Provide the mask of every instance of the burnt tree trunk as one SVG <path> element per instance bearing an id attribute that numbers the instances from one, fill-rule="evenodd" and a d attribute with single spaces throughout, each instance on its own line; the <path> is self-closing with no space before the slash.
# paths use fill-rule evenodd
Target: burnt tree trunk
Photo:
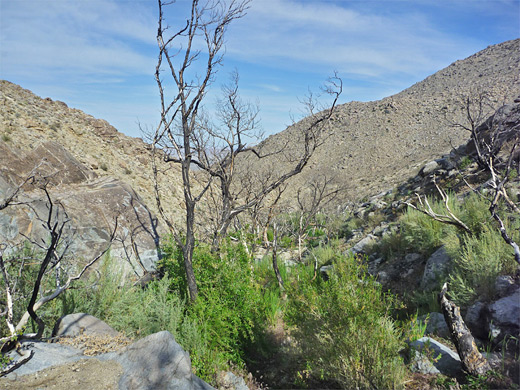
<path id="1" fill-rule="evenodd" d="M 460 312 L 460 308 L 446 298 L 447 284 L 445 283 L 438 297 L 441 308 L 446 322 L 450 331 L 450 337 L 455 345 L 463 367 L 468 373 L 475 376 L 484 374 L 491 369 L 487 361 L 478 350 L 473 337 L 470 331 L 462 319 Z"/>

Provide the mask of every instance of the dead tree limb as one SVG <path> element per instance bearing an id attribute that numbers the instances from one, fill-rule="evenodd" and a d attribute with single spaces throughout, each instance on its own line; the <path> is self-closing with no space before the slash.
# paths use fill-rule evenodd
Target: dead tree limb
<path id="1" fill-rule="evenodd" d="M 471 232 L 470 228 L 454 215 L 449 206 L 449 197 L 447 193 L 437 185 L 434 177 L 433 181 L 437 190 L 441 196 L 445 206 L 447 214 L 439 214 L 434 211 L 431 206 L 426 196 L 421 197 L 418 193 L 417 195 L 419 206 L 415 206 L 415 205 L 409 202 L 403 202 L 408 206 L 424 214 L 429 216 L 435 220 L 442 223 L 452 225 L 457 227 L 463 230 L 468 233 L 472 233 Z"/>
<path id="2" fill-rule="evenodd" d="M 471 332 L 465 324 L 460 313 L 460 308 L 446 298 L 447 287 L 446 282 L 438 296 L 438 300 L 440 305 L 446 322 L 450 331 L 450 337 L 455 345 L 464 369 L 470 374 L 475 376 L 484 374 L 491 369 L 487 361 L 478 350 Z"/>

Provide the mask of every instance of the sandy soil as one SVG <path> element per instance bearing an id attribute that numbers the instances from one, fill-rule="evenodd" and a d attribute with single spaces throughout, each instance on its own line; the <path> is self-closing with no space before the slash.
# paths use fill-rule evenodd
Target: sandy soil
<path id="1" fill-rule="evenodd" d="M 66 390 L 86 389 L 95 390 L 118 390 L 118 380 L 122 373 L 122 368 L 117 362 L 111 361 L 106 361 L 102 362 L 94 358 L 92 359 L 85 359 L 64 365 L 51 367 L 36 373 L 21 376 L 16 379 L 8 379 L 4 378 L 0 379 L 0 389 L 18 390 L 25 389 L 43 389 Z"/>

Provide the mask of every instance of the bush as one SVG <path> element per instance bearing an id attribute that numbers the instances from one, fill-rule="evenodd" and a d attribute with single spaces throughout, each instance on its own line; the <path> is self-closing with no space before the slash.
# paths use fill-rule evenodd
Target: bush
<path id="1" fill-rule="evenodd" d="M 332 381 L 342 388 L 401 388 L 405 375 L 405 369 L 399 354 L 404 345 L 401 332 L 389 315 L 395 303 L 391 296 L 385 295 L 372 277 L 368 276 L 358 260 L 353 257 L 339 256 L 336 260 L 331 278 L 326 282 L 319 278 L 314 278 L 313 266 L 300 266 L 297 279 L 288 288 L 289 298 L 286 320 L 295 327 L 294 335 L 298 342 L 304 362 L 302 369 L 305 375 L 324 381 Z"/>
<path id="2" fill-rule="evenodd" d="M 436 249 L 442 245 L 442 239 L 450 232 L 457 229 L 453 226 L 444 224 L 435 220 L 431 217 L 409 207 L 401 221 L 401 235 L 408 249 L 426 256 L 431 255 Z M 435 213 L 444 213 L 444 206 L 442 202 L 438 202 L 432 199 L 428 199 Z M 453 209 L 453 204 L 449 206 Z"/>
<path id="3" fill-rule="evenodd" d="M 231 364 L 241 367 L 245 366 L 246 350 L 259 339 L 261 339 L 266 321 L 266 310 L 260 284 L 255 282 L 253 268 L 243 246 L 239 244 L 235 245 L 228 242 L 223 245 L 220 253 L 212 253 L 208 247 L 199 244 L 195 250 L 193 264 L 199 290 L 199 294 L 195 303 L 187 307 L 187 315 L 196 325 L 200 331 L 202 343 L 205 347 L 200 350 L 190 350 L 194 365 L 199 376 L 210 381 L 218 371 L 229 369 Z M 182 255 L 181 251 L 171 245 L 165 248 L 166 257 L 162 260 L 162 267 L 170 279 L 170 288 L 186 296 L 186 286 Z"/>
<path id="4" fill-rule="evenodd" d="M 458 239 L 452 237 L 451 241 L 447 241 L 446 247 L 450 256 L 454 261 L 454 270 L 450 277 L 451 286 L 450 294 L 456 304 L 465 306 L 473 302 L 476 298 L 486 300 L 494 296 L 494 286 L 496 278 L 500 275 L 505 273 L 514 274 L 515 265 L 512 248 L 504 242 L 498 230 L 492 226 L 484 225 L 479 235 L 464 235 Z"/>

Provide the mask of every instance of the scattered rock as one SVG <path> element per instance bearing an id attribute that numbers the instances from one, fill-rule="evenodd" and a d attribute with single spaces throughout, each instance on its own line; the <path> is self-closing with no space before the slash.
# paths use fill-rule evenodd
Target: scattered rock
<path id="1" fill-rule="evenodd" d="M 419 174 L 424 177 L 425 176 L 429 175 L 429 174 L 434 172 L 439 169 L 440 169 L 440 165 L 435 160 L 427 163 L 421 170 Z"/>
<path id="2" fill-rule="evenodd" d="M 515 338 L 520 338 L 520 289 L 518 289 L 511 295 L 500 299 L 489 305 L 488 308 L 489 315 L 487 323 L 488 323 L 488 331 L 492 336 L 493 343 L 499 343 L 507 336 L 511 336 Z"/>
<path id="3" fill-rule="evenodd" d="M 354 254 L 358 254 L 363 253 L 368 247 L 376 242 L 376 238 L 373 234 L 368 234 L 368 235 L 352 247 L 348 252 L 350 252 Z"/>
<path id="4" fill-rule="evenodd" d="M 425 266 L 424 273 L 420 285 L 422 289 L 426 290 L 430 290 L 436 287 L 440 280 L 445 274 L 448 270 L 451 264 L 451 260 L 446 251 L 444 247 L 440 247 L 438 250 L 433 253 L 427 261 Z"/>
<path id="5" fill-rule="evenodd" d="M 73 337 L 81 335 L 79 334 L 94 335 L 102 335 L 117 336 L 119 333 L 103 321 L 95 317 L 85 313 L 77 313 L 64 316 L 58 320 L 53 331 L 53 337 Z"/>
<path id="6" fill-rule="evenodd" d="M 458 354 L 443 344 L 429 337 L 422 337 L 421 339 L 411 342 L 410 346 L 417 351 L 429 359 L 437 370 L 444 375 L 451 376 L 451 377 L 459 375 L 463 369 Z"/>
<path id="7" fill-rule="evenodd" d="M 219 390 L 249 390 L 246 384 L 244 379 L 235 375 L 231 372 L 222 372 L 218 374 L 217 381 Z"/>

